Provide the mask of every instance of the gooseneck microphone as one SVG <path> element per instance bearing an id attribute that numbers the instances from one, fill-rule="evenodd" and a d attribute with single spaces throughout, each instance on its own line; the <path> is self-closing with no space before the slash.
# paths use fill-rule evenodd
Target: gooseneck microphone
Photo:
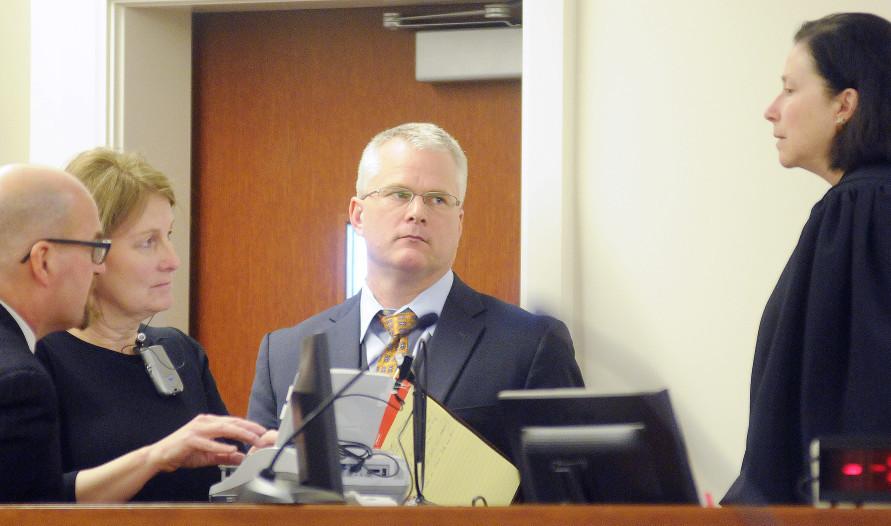
<path id="1" fill-rule="evenodd" d="M 414 374 L 411 369 L 413 361 L 413 356 L 405 355 L 398 355 L 396 359 L 398 366 L 396 381 L 394 388 L 398 389 L 401 385 L 402 381 L 412 382 L 414 378 Z"/>
<path id="2" fill-rule="evenodd" d="M 428 313 L 419 317 L 416 325 L 414 330 L 425 330 L 436 323 L 438 319 L 438 315 L 435 313 Z M 420 343 L 424 338 L 419 341 L 418 346 Z"/>
<path id="3" fill-rule="evenodd" d="M 425 471 L 426 436 L 426 423 L 427 403 L 426 384 L 422 387 L 416 382 L 414 386 L 413 397 L 413 447 L 415 491 L 416 489 L 415 504 L 428 504 L 423 494 Z M 427 341 L 428 335 L 424 335 L 418 342 L 418 350 L 419 366 L 423 368 L 423 374 L 418 375 L 426 383 L 428 379 Z"/>
<path id="4" fill-rule="evenodd" d="M 423 335 L 415 345 L 415 349 L 412 355 L 400 355 L 396 357 L 398 367 L 396 381 L 394 388 L 398 389 L 401 385 L 403 381 L 414 382 L 415 375 L 412 369 L 412 364 L 417 363 L 418 352 L 422 344 L 429 335 Z M 418 318 L 416 325 L 413 330 L 418 330 L 423 331 L 437 322 L 438 316 L 434 313 L 427 313 Z"/>

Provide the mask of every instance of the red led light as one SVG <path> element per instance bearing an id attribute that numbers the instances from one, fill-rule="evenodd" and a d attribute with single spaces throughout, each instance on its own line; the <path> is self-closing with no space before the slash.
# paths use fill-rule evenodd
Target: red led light
<path id="1" fill-rule="evenodd" d="M 886 466 L 882 464 L 874 464 L 870 466 L 871 471 L 875 473 L 883 473 L 887 471 L 888 470 L 887 466 Z"/>
<path id="2" fill-rule="evenodd" d="M 861 464 L 853 463 L 847 463 L 842 468 L 842 474 L 850 476 L 860 476 L 863 472 L 863 467 Z"/>

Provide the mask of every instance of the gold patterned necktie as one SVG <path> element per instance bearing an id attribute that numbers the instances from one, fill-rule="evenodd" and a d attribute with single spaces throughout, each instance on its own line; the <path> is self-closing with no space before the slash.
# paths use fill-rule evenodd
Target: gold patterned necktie
<path id="1" fill-rule="evenodd" d="M 384 311 L 379 312 L 377 317 L 392 338 L 385 348 L 377 363 L 377 371 L 388 374 L 395 375 L 398 368 L 396 355 L 407 355 L 408 336 L 412 329 L 416 326 L 418 318 L 412 311 L 408 310 L 400 313 L 385 315 Z"/>

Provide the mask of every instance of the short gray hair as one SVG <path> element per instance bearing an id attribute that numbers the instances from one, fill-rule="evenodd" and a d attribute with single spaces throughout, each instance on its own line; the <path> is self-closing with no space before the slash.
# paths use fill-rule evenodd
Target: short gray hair
<path id="1" fill-rule="evenodd" d="M 379 156 L 380 149 L 384 144 L 393 139 L 400 139 L 416 150 L 431 150 L 447 152 L 451 155 L 457 167 L 456 174 L 456 181 L 458 189 L 458 198 L 462 203 L 465 197 L 467 182 L 468 165 L 466 156 L 458 143 L 452 136 L 436 125 L 428 123 L 407 123 L 384 131 L 376 135 L 364 149 L 358 168 L 358 175 L 356 183 L 357 197 L 362 197 L 367 194 L 367 186 L 370 180 L 379 174 L 380 167 Z"/>

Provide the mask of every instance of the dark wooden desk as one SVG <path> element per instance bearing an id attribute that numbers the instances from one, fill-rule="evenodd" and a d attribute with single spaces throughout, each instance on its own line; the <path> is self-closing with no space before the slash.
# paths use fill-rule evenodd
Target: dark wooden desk
<path id="1" fill-rule="evenodd" d="M 547 526 L 556 525 L 579 526 L 597 525 L 620 526 L 640 525 L 651 526 L 788 526 L 808 525 L 831 526 L 891 526 L 891 509 L 816 509 L 807 507 L 761 508 L 725 508 L 721 509 L 679 506 L 555 506 L 531 505 L 500 508 L 460 508 L 424 507 L 379 508 L 348 506 L 312 506 L 217 504 L 179 505 L 152 504 L 144 505 L 89 506 L 83 505 L 0 506 L 0 525 L 103 526 L 200 526 L 204 525 L 223 526 L 311 526 L 320 525 L 343 526 L 403 526 L 412 525 L 437 526 Z"/>

